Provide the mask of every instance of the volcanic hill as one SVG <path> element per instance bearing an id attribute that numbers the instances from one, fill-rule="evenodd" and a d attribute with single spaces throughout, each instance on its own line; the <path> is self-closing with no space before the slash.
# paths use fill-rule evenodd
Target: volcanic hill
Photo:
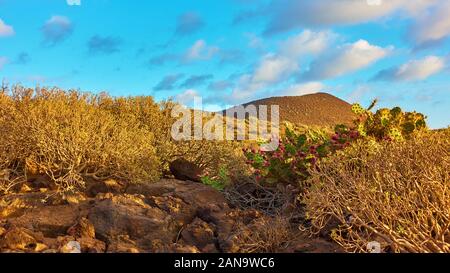
<path id="1" fill-rule="evenodd" d="M 351 109 L 351 105 L 348 103 L 334 96 L 327 93 L 317 93 L 301 96 L 296 96 L 274 97 L 258 100 L 243 104 L 243 106 L 254 105 L 258 108 L 259 105 L 267 105 L 269 110 L 271 105 L 279 105 L 280 113 L 280 121 L 287 121 L 298 125 L 315 126 L 333 126 L 337 124 L 351 124 L 355 117 Z"/>

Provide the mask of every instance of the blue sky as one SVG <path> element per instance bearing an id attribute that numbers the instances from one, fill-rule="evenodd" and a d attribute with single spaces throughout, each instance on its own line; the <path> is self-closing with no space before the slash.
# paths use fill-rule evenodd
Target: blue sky
<path id="1" fill-rule="evenodd" d="M 61 88 L 95 92 L 106 91 L 113 95 L 152 95 L 158 100 L 170 98 L 189 105 L 193 96 L 202 96 L 206 107 L 211 110 L 270 96 L 300 95 L 318 92 L 327 92 L 351 102 L 357 101 L 367 105 L 374 98 L 380 98 L 379 107 L 400 106 L 406 110 L 416 110 L 426 114 L 431 128 L 450 126 L 450 42 L 450 1 L 444 0 L 266 0 L 228 0 L 216 1 L 194 0 L 140 1 L 106 0 L 80 0 L 78 5 L 77 0 L 0 0 L 0 78 L 10 84 L 20 83 L 29 86 L 57 86 Z"/>

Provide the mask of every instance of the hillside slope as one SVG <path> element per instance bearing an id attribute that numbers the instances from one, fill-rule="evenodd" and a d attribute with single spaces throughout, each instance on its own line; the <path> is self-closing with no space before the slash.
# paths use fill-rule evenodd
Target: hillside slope
<path id="1" fill-rule="evenodd" d="M 308 126 L 333 126 L 337 124 L 351 124 L 354 117 L 350 104 L 332 95 L 325 93 L 318 93 L 303 96 L 273 97 L 254 101 L 244 104 L 245 107 L 252 104 L 256 106 L 263 105 L 268 105 L 270 110 L 270 105 L 280 105 L 280 120 Z"/>

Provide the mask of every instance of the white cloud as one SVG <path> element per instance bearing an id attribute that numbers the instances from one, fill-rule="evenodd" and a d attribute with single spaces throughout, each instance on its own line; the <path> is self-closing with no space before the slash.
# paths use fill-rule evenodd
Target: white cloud
<path id="1" fill-rule="evenodd" d="M 298 73 L 300 67 L 299 62 L 299 58 L 308 54 L 317 54 L 323 51 L 328 47 L 330 43 L 337 35 L 328 31 L 323 31 L 315 32 L 310 30 L 306 30 L 302 32 L 292 36 L 281 42 L 276 53 L 270 53 L 263 56 L 259 62 L 251 72 L 241 76 L 236 86 L 231 95 L 231 99 L 239 101 L 246 100 L 253 98 L 257 92 L 261 91 L 271 85 L 275 85 L 290 78 L 293 74 Z"/>
<path id="2" fill-rule="evenodd" d="M 15 32 L 12 26 L 8 25 L 1 19 L 0 20 L 0 37 L 4 37 L 11 36 L 15 34 Z"/>
<path id="3" fill-rule="evenodd" d="M 444 39 L 450 35 L 450 1 L 446 0 L 444 1 L 440 1 L 438 4 L 422 14 L 420 14 L 417 20 L 409 30 L 409 37 L 418 45 L 426 45 L 431 43 L 438 42 Z"/>
<path id="4" fill-rule="evenodd" d="M 260 63 L 256 68 L 252 77 L 252 81 L 256 83 L 275 83 L 289 76 L 299 68 L 296 61 L 290 58 L 284 56 L 278 55 L 269 54 L 264 56 Z"/>
<path id="5" fill-rule="evenodd" d="M 337 49 L 329 54 L 323 55 L 313 62 L 311 63 L 310 68 L 301 78 L 309 80 L 332 78 L 353 72 L 366 67 L 387 56 L 391 50 L 391 48 L 384 48 L 369 44 L 366 40 L 360 40 L 352 44 L 347 44 Z"/>
<path id="6" fill-rule="evenodd" d="M 175 101 L 176 101 L 181 104 L 187 106 L 193 104 L 194 100 L 195 97 L 199 97 L 199 93 L 195 90 L 193 89 L 190 89 L 186 90 L 182 93 L 179 94 L 175 96 Z"/>
<path id="7" fill-rule="evenodd" d="M 254 72 L 252 80 L 255 82 L 276 83 L 287 78 L 295 72 L 299 70 L 298 59 L 302 56 L 308 54 L 317 54 L 325 50 L 336 35 L 327 31 L 315 32 L 308 30 L 306 30 L 298 34 L 292 36 L 280 43 L 279 52 L 276 54 L 269 54 L 264 57 Z"/>
<path id="8" fill-rule="evenodd" d="M 223 104 L 222 106 L 223 100 L 221 100 L 219 104 L 209 102 L 211 98 L 206 97 L 202 97 L 200 93 L 197 90 L 193 89 L 188 89 L 183 92 L 175 96 L 174 100 L 184 106 L 206 111 L 213 112 L 217 112 L 227 108 Z M 194 98 L 198 98 L 197 99 L 194 104 Z"/>
<path id="9" fill-rule="evenodd" d="M 381 20 L 387 18 L 399 17 L 406 18 L 411 18 L 413 23 L 409 28 L 409 37 L 416 45 L 421 46 L 435 43 L 450 36 L 450 1 L 446 0 L 323 0 L 319 1 L 303 0 L 273 0 L 264 12 L 260 12 L 259 16 L 268 16 L 271 18 L 266 28 L 265 33 L 270 34 L 287 31 L 297 28 L 345 25 L 350 25 Z"/>
<path id="10" fill-rule="evenodd" d="M 253 72 L 252 81 L 256 83 L 276 83 L 286 79 L 295 72 L 299 70 L 298 59 L 300 57 L 307 54 L 317 54 L 325 50 L 335 35 L 332 33 L 327 31 L 315 32 L 308 30 L 306 30 L 298 34 L 292 36 L 280 43 L 279 49 L 277 54 L 268 54 L 264 56 Z"/>
<path id="11" fill-rule="evenodd" d="M 308 54 L 318 54 L 326 50 L 330 43 L 337 35 L 329 31 L 317 31 L 306 30 L 288 38 L 280 43 L 277 51 L 263 55 L 259 61 L 252 70 L 239 76 L 230 95 L 222 97 L 221 99 L 231 104 L 240 103 L 255 98 L 269 87 L 275 86 L 279 83 L 290 79 L 295 74 L 299 72 L 299 58 Z M 213 46 L 208 46 L 204 40 L 197 40 L 187 51 L 183 56 L 183 62 L 189 62 L 201 60 L 208 60 L 212 58 L 220 52 L 220 48 Z M 306 92 L 319 92 L 323 86 L 318 83 L 310 83 L 305 85 L 296 85 L 291 87 L 288 91 L 292 94 Z M 196 94 L 195 90 L 190 89 L 177 96 L 176 100 L 185 102 Z M 258 48 L 262 46 L 259 38 L 251 34 L 246 34 L 250 41 L 250 46 Z"/>
<path id="12" fill-rule="evenodd" d="M 218 53 L 220 49 L 218 47 L 212 46 L 208 46 L 204 40 L 197 40 L 187 51 L 184 57 L 185 61 L 208 60 L 215 56 L 214 55 Z"/>
<path id="13" fill-rule="evenodd" d="M 271 4 L 267 9 L 273 17 L 266 29 L 266 33 L 273 33 L 285 31 L 299 27 L 307 27 L 354 24 L 371 21 L 393 14 L 399 11 L 412 16 L 420 13 L 425 9 L 436 2 L 438 0 L 378 0 L 377 4 L 372 4 L 374 0 L 369 1 L 361 0 L 323 0 L 319 1 L 303 0 L 273 0 Z"/>
<path id="14" fill-rule="evenodd" d="M 445 59 L 441 57 L 433 56 L 428 56 L 424 58 L 417 60 L 412 60 L 398 67 L 386 70 L 379 72 L 375 79 L 387 80 L 402 81 L 415 81 L 424 80 L 429 77 L 442 71 L 445 67 Z"/>
<path id="15" fill-rule="evenodd" d="M 317 54 L 323 51 L 327 48 L 329 44 L 336 36 L 333 32 L 327 31 L 314 32 L 310 30 L 306 30 L 298 34 L 290 37 L 286 40 L 281 43 L 280 48 L 281 54 L 287 56 L 291 57 L 296 58 L 304 54 L 308 54 L 309 53 L 313 54 Z"/>
<path id="16" fill-rule="evenodd" d="M 298 84 L 294 84 L 290 86 L 283 91 L 280 92 L 276 95 L 289 96 L 298 96 L 317 93 L 319 92 L 323 92 L 326 87 L 325 85 L 320 82 L 307 82 L 309 83 Z"/>
<path id="17" fill-rule="evenodd" d="M 0 55 L 0 70 L 8 63 L 8 59 L 5 57 L 1 57 Z"/>
<path id="18" fill-rule="evenodd" d="M 370 85 L 364 84 L 360 84 L 348 95 L 347 100 L 348 102 L 353 103 L 360 102 L 364 96 L 372 91 L 372 87 L 371 89 Z"/>
<path id="19" fill-rule="evenodd" d="M 249 74 L 244 74 L 239 78 L 236 86 L 232 91 L 231 95 L 228 97 L 223 98 L 228 102 L 232 104 L 234 104 L 238 102 L 242 102 L 243 100 L 247 100 L 251 98 L 255 95 L 256 92 L 261 90 L 267 86 L 267 83 L 261 82 L 255 82 L 253 79 L 253 75 Z"/>
<path id="20" fill-rule="evenodd" d="M 253 72 L 241 76 L 238 81 L 236 86 L 233 90 L 230 97 L 224 99 L 231 103 L 240 103 L 255 97 L 256 94 L 266 88 L 270 85 L 279 83 L 280 81 L 288 79 L 293 73 L 299 69 L 298 65 L 296 61 L 280 55 L 269 54 L 264 56 Z"/>

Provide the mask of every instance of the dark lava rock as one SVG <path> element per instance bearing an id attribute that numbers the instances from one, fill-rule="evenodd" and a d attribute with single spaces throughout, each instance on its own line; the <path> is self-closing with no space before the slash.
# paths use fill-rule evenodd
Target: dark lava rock
<path id="1" fill-rule="evenodd" d="M 170 163 L 169 167 L 170 171 L 172 174 L 176 179 L 186 181 L 201 182 L 200 178 L 203 171 L 200 167 L 193 163 L 183 158 L 180 158 Z"/>

